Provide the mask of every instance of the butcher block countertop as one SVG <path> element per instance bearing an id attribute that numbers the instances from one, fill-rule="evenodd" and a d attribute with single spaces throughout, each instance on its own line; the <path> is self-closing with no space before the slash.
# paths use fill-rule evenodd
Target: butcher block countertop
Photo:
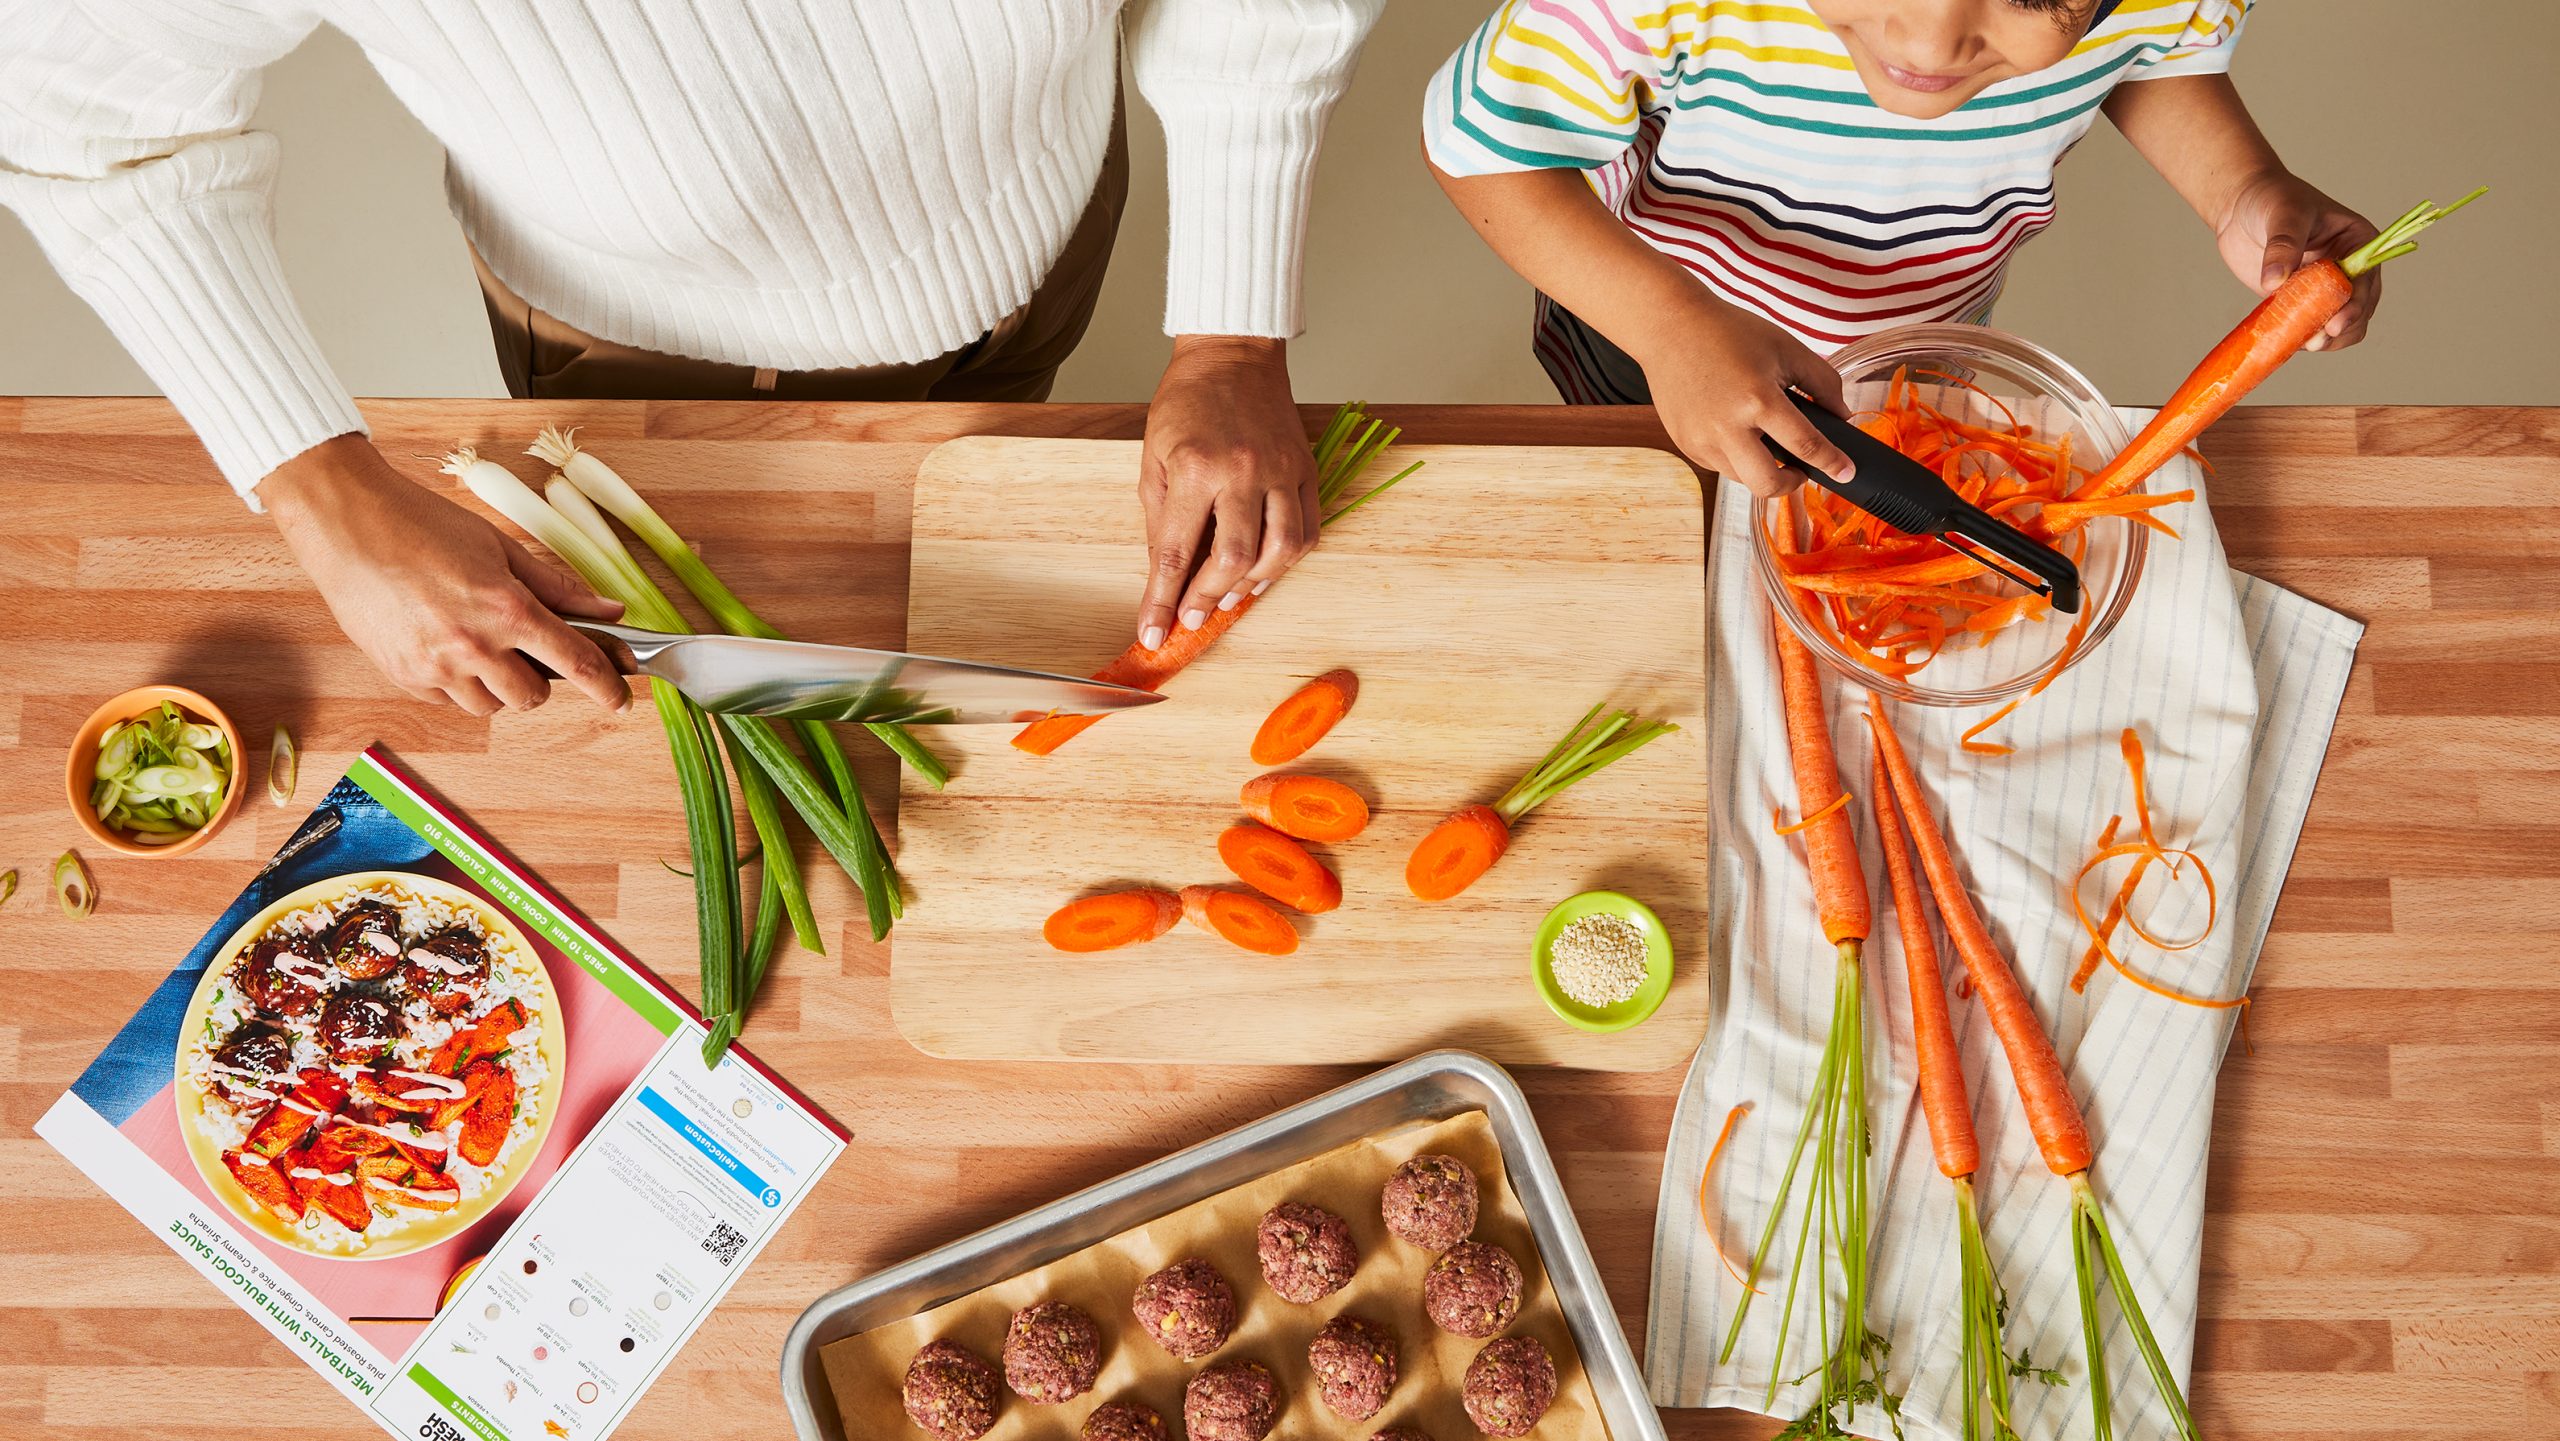
<path id="1" fill-rule="evenodd" d="M 2370 622 L 2312 815 L 2257 976 L 2249 1053 L 2226 1062 L 2217 1117 L 2195 1400 L 2209 1438 L 2560 1436 L 2560 596 L 2560 409 L 2243 409 L 2210 438 L 2218 516 L 2234 563 Z M 694 989 L 689 884 L 659 866 L 686 846 L 661 737 L 645 714 L 604 725 L 577 699 L 487 721 L 403 699 L 343 641 L 263 519 L 243 512 L 162 401 L 0 398 L 0 866 L 22 873 L 0 937 L 0 1437 L 374 1437 L 371 1424 L 31 1134 L 31 1127 L 361 745 L 378 740 L 675 985 Z M 659 1439 L 788 1434 L 775 1374 L 783 1332 L 810 1298 L 874 1269 L 1335 1085 L 1355 1069 L 945 1062 L 913 1051 L 891 1023 L 888 951 L 867 941 L 842 876 L 814 871 L 830 955 L 783 954 L 746 1043 L 853 1131 L 852 1147 L 620 1432 Z M 931 444 L 966 434 L 1135 438 L 1142 408 L 387 401 L 366 406 L 386 455 L 451 494 L 422 457 L 468 439 L 510 457 L 542 423 L 578 423 L 599 453 L 642 436 L 697 462 L 698 483 L 651 496 L 768 617 L 803 638 L 890 647 L 903 643 L 912 476 Z M 100 699 L 148 680 L 192 685 L 221 701 L 256 747 L 280 720 L 304 746 L 302 795 L 290 813 L 255 798 L 209 847 L 178 862 L 89 855 L 102 900 L 87 922 L 61 919 L 46 892 L 50 859 L 77 838 L 60 790 L 69 735 Z M 1621 1315 L 1639 1346 L 1660 1159 L 1682 1069 L 1638 1073 L 1520 1072 Z M 1417 441 L 1527 445 L 1661 445 L 1650 411 L 1382 406 Z M 1671 1413 L 1675 1437 L 1765 1436 L 1771 1425 L 1726 1411 Z M 886 760 L 864 745 L 866 785 L 894 792 Z"/>

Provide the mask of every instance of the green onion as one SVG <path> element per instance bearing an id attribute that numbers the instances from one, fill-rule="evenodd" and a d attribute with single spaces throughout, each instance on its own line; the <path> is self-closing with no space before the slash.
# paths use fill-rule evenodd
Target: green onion
<path id="1" fill-rule="evenodd" d="M 755 924 L 742 964 L 742 976 L 738 989 L 740 1000 L 736 1008 L 709 1020 L 709 1027 L 701 1052 L 706 1067 L 715 1066 L 743 1027 L 745 1001 L 754 995 L 765 973 L 780 932 L 780 918 L 784 909 L 780 886 L 775 872 L 768 866 L 761 883 Z M 742 776 L 753 767 L 742 769 Z"/>
<path id="2" fill-rule="evenodd" d="M 696 894 L 698 946 L 706 1011 L 727 989 L 735 972 L 739 904 L 734 819 L 729 806 L 726 777 L 702 712 L 673 685 L 657 680 L 651 688 L 668 742 L 684 806 Z M 622 548 L 607 528 L 601 537 L 560 512 L 511 473 L 464 447 L 447 456 L 443 467 L 482 500 L 566 561 L 594 590 L 624 604 L 626 621 L 637 627 L 671 633 L 687 631 L 681 616 L 624 552 L 619 563 L 613 557 Z"/>
<path id="3" fill-rule="evenodd" d="M 751 823 L 765 858 L 765 882 L 779 888 L 779 899 L 788 914 L 797 943 L 814 954 L 825 954 L 822 937 L 816 926 L 773 783 L 732 737 L 727 737 L 727 747 Z M 741 1006 L 753 991 L 742 988 L 739 997 Z"/>
<path id="4" fill-rule="evenodd" d="M 267 780 L 267 792 L 272 804 L 280 808 L 288 806 L 296 789 L 298 777 L 298 751 L 287 729 L 279 723 L 275 728 L 271 741 Z"/>
<path id="5" fill-rule="evenodd" d="M 788 639 L 739 599 L 658 512 L 608 465 L 575 445 L 574 430 L 546 427 L 527 452 L 557 468 L 569 485 L 628 525 L 711 614 L 717 626 L 731 634 L 772 639 Z M 949 770 L 903 727 L 892 723 L 874 723 L 866 727 L 938 792 L 948 783 Z M 821 726 L 801 733 L 814 744 L 818 735 L 831 737 L 822 744 L 833 747 L 832 734 Z M 839 798 L 848 811 L 856 805 L 858 792 L 844 791 Z M 831 771 L 837 768 L 816 750 Z"/>
<path id="6" fill-rule="evenodd" d="M 66 850 L 55 861 L 53 869 L 53 885 L 57 901 L 65 915 L 74 920 L 84 919 L 94 911 L 97 899 L 94 884 L 84 864 L 75 851 Z"/>
<path id="7" fill-rule="evenodd" d="M 894 918 L 895 881 L 879 837 L 865 811 L 859 824 L 848 817 L 805 765 L 783 742 L 772 724 L 761 717 L 722 715 L 717 720 L 748 750 L 804 822 L 864 894 L 873 940 L 885 938 Z"/>
<path id="8" fill-rule="evenodd" d="M 4 905 L 13 896 L 18 884 L 18 873 L 14 868 L 0 873 L 0 905 Z"/>
<path id="9" fill-rule="evenodd" d="M 103 823 L 143 844 L 169 844 L 192 834 L 210 822 L 230 785 L 235 763 L 228 740 L 219 727 L 188 721 L 175 703 L 164 701 L 156 710 L 116 724 L 102 736 L 90 794 L 91 807 Z"/>

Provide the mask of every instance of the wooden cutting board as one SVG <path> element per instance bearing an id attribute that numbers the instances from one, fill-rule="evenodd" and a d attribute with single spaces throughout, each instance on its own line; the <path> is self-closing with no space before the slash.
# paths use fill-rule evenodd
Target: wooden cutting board
<path id="1" fill-rule="evenodd" d="M 1455 1044 L 1507 1061 L 1638 1071 L 1685 1062 L 1705 1033 L 1708 782 L 1703 769 L 1704 531 L 1700 485 L 1688 465 L 1660 450 L 1410 446 L 1392 455 L 1423 470 L 1342 525 L 1151 708 L 1105 720 L 1048 758 L 1012 750 L 1010 727 L 947 728 L 933 737 L 957 775 L 942 794 L 906 780 L 898 829 L 911 902 L 892 939 L 892 1008 L 902 1034 L 934 1056 L 1221 1062 L 1378 1062 Z M 1095 670 L 1130 639 L 1144 564 L 1135 443 L 972 437 L 933 450 L 916 479 L 908 625 L 909 649 L 1081 674 Z M 1087 956 L 1061 955 L 1042 941 L 1042 919 L 1074 896 L 1133 885 L 1234 884 L 1214 848 L 1255 768 L 1247 746 L 1267 711 L 1312 674 L 1348 666 L 1362 683 L 1350 718 L 1293 768 L 1340 778 L 1369 798 L 1375 819 L 1360 838 L 1316 851 L 1341 874 L 1346 900 L 1336 912 L 1296 919 L 1305 943 L 1289 958 L 1254 957 L 1186 924 L 1153 943 Z M 1572 1029 L 1546 1009 L 1531 981 L 1531 940 L 1549 907 L 1595 886 L 1623 890 L 1654 906 L 1672 933 L 1680 964 L 1669 999 L 1647 1024 L 1611 1036 Z M 1684 728 L 1530 814 L 1502 863 L 1457 900 L 1426 906 L 1407 893 L 1402 866 L 1417 840 L 1454 807 L 1495 798 L 1597 702 L 1674 720 Z"/>

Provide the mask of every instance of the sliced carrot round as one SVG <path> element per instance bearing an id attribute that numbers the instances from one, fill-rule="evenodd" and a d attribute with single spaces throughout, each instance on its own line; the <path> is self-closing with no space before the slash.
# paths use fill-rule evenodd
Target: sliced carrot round
<path id="1" fill-rule="evenodd" d="M 1336 669 L 1315 678 L 1283 701 L 1263 722 L 1251 745 L 1250 756 L 1257 765 L 1276 766 L 1295 760 L 1322 739 L 1348 712 L 1356 698 L 1358 687 L 1357 675 L 1346 669 Z"/>
<path id="2" fill-rule="evenodd" d="M 1180 893 L 1185 919 L 1245 950 L 1268 956 L 1286 956 L 1298 949 L 1300 937 L 1290 922 L 1269 904 L 1255 896 L 1215 887 L 1189 886 Z"/>
<path id="3" fill-rule="evenodd" d="M 1265 775 L 1248 782 L 1241 790 L 1240 802 L 1248 814 L 1266 826 L 1298 839 L 1322 842 L 1340 842 L 1358 836 L 1369 822 L 1369 809 L 1362 797 L 1348 786 L 1326 778 L 1306 775 Z"/>
<path id="4" fill-rule="evenodd" d="M 1237 877 L 1281 904 L 1309 914 L 1331 911 L 1341 903 L 1341 888 L 1338 878 L 1291 838 L 1249 821 L 1231 827 L 1218 838 L 1219 857 Z"/>
<path id="5" fill-rule="evenodd" d="M 1069 952 L 1094 952 L 1152 940 L 1167 932 L 1183 915 L 1182 901 L 1173 893 L 1159 890 L 1141 889 L 1085 897 L 1069 903 L 1052 914 L 1044 924 L 1044 938 L 1057 950 Z"/>
<path id="6" fill-rule="evenodd" d="M 1409 890 L 1418 899 L 1435 902 L 1455 897 L 1479 878 L 1507 851 L 1510 835 L 1509 826 L 1491 806 L 1479 804 L 1465 807 L 1442 821 L 1417 846 L 1408 861 L 1406 876 Z"/>

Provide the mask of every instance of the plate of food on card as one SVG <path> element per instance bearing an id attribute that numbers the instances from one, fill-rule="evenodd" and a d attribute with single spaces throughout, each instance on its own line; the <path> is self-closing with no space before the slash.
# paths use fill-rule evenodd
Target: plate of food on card
<path id="1" fill-rule="evenodd" d="M 211 961 L 190 1002 L 176 1055 L 176 1109 L 188 1151 L 215 1197 L 262 1236 L 304 1252 L 337 1259 L 377 1259 L 414 1252 L 455 1236 L 502 1201 L 538 1154 L 559 1101 L 566 1056 L 558 995 L 539 955 L 512 919 L 476 895 L 445 881 L 405 872 L 370 871 L 328 878 L 280 898 L 238 930 Z"/>

